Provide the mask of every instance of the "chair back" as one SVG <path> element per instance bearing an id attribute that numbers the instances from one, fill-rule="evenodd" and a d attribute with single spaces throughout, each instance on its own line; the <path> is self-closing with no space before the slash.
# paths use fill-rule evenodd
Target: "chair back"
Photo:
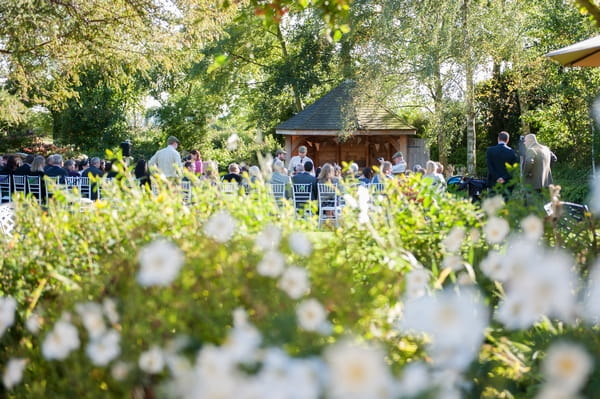
<path id="1" fill-rule="evenodd" d="M 191 203 L 192 195 L 192 186 L 191 181 L 187 180 L 182 180 L 180 186 L 181 184 L 181 187 L 183 199 L 184 204 L 189 204 Z"/>
<path id="2" fill-rule="evenodd" d="M 44 177 L 46 184 L 45 183 L 46 191 L 46 200 L 47 200 L 51 197 L 54 192 L 60 189 L 62 176 L 46 176 Z"/>
<path id="3" fill-rule="evenodd" d="M 6 174 L 7 175 L 0 175 L 0 203 L 3 202 L 10 202 L 11 200 L 11 176 Z"/>
<path id="4" fill-rule="evenodd" d="M 42 181 L 40 176 L 27 176 L 27 188 L 28 192 L 34 196 L 38 201 L 38 203 L 41 203 L 43 198 L 42 195 Z"/>
<path id="5" fill-rule="evenodd" d="M 27 183 L 26 176 L 14 175 L 12 176 L 13 182 L 13 184 L 15 192 L 19 192 L 26 193 L 27 191 Z"/>
<path id="6" fill-rule="evenodd" d="M 296 210 L 300 210 L 304 209 L 305 211 L 311 213 L 310 208 L 308 207 L 313 199 L 313 184 L 307 183 L 309 184 L 294 184 L 292 192 L 293 198 L 294 206 Z"/>
<path id="7" fill-rule="evenodd" d="M 283 199 L 285 198 L 285 190 L 286 184 L 276 184 L 272 183 L 268 186 L 270 192 L 275 199 L 278 203 Z"/>
<path id="8" fill-rule="evenodd" d="M 329 220 L 333 220 L 337 226 L 341 213 L 341 209 L 339 191 L 337 184 L 327 184 L 317 183 L 318 192 L 319 212 L 319 228 L 323 221 Z"/>
<path id="9" fill-rule="evenodd" d="M 220 182 L 219 185 L 220 190 L 223 194 L 232 195 L 236 194 L 238 193 L 240 189 L 240 185 L 236 182 Z"/>
<path id="10" fill-rule="evenodd" d="M 78 180 L 78 187 L 82 198 L 92 199 L 92 188 L 89 177 L 79 177 Z"/>

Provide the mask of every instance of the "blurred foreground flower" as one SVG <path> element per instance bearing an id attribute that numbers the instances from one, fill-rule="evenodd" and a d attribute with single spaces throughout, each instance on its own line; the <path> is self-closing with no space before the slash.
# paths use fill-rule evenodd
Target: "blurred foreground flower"
<path id="1" fill-rule="evenodd" d="M 297 314 L 298 322 L 301 328 L 307 331 L 318 331 L 323 327 L 327 320 L 327 313 L 324 307 L 314 298 L 310 298 L 300 303 L 297 307 Z"/>
<path id="2" fill-rule="evenodd" d="M 271 277 L 275 278 L 281 274 L 285 266 L 285 258 L 280 252 L 276 251 L 268 251 L 264 256 L 257 266 L 257 270 L 259 274 L 264 276 Z"/>
<path id="3" fill-rule="evenodd" d="M 238 147 L 240 139 L 239 135 L 235 133 L 234 133 L 228 137 L 226 144 L 228 150 L 231 151 L 235 151 Z"/>
<path id="4" fill-rule="evenodd" d="M 534 215 L 530 215 L 521 220 L 521 227 L 523 230 L 525 237 L 530 240 L 538 240 L 542 235 L 544 231 L 543 221 L 538 217 Z"/>
<path id="5" fill-rule="evenodd" d="M 342 341 L 326 349 L 324 357 L 329 368 L 328 393 L 330 398 L 335 399 L 389 398 L 395 397 L 394 388 L 394 381 L 384 358 L 384 352 L 376 347 L 365 347 L 354 344 L 348 341 Z"/>
<path id="6" fill-rule="evenodd" d="M 484 232 L 487 242 L 491 244 L 496 244 L 501 243 L 510 231 L 510 227 L 508 223 L 504 218 L 496 217 L 490 217 L 484 227 Z"/>
<path id="7" fill-rule="evenodd" d="M 587 379 L 593 365 L 591 357 L 580 345 L 567 342 L 554 343 L 550 348 L 542 364 L 542 369 L 548 385 L 558 387 L 573 397 L 581 388 Z"/>
<path id="8" fill-rule="evenodd" d="M 54 326 L 54 327 L 46 337 L 42 345 L 42 353 L 45 358 L 49 360 L 63 360 L 68 356 L 70 352 L 79 348 L 80 342 L 77 329 L 70 322 L 63 320 L 59 320 Z"/>
<path id="9" fill-rule="evenodd" d="M 150 374 L 155 374 L 159 373 L 163 370 L 165 362 L 163 354 L 161 349 L 155 346 L 146 351 L 141 354 L 138 361 L 139 368 L 143 371 Z"/>
<path id="10" fill-rule="evenodd" d="M 4 333 L 14 322 L 16 303 L 15 299 L 11 297 L 0 297 L 0 338 Z"/>
<path id="11" fill-rule="evenodd" d="M 236 228 L 236 220 L 226 211 L 222 210 L 213 214 L 206 223 L 204 227 L 204 233 L 209 237 L 220 243 L 224 243 L 230 240 L 235 232 Z"/>
<path id="12" fill-rule="evenodd" d="M 299 232 L 294 232 L 289 235 L 288 240 L 291 249 L 296 253 L 301 256 L 308 257 L 312 252 L 312 244 L 306 235 L 306 234 Z"/>
<path id="13" fill-rule="evenodd" d="M 269 224 L 259 233 L 258 233 L 255 239 L 255 245 L 263 251 L 274 250 L 279 246 L 281 239 L 282 231 L 281 233 L 281 228 L 273 224 Z"/>
<path id="14" fill-rule="evenodd" d="M 278 287 L 288 294 L 293 299 L 298 299 L 308 293 L 310 286 L 306 269 L 296 266 L 289 266 L 283 273 L 278 283 Z"/>
<path id="15" fill-rule="evenodd" d="M 120 334 L 112 329 L 101 336 L 91 340 L 86 348 L 86 352 L 94 365 L 101 366 L 106 366 L 111 361 L 118 357 L 121 351 L 120 346 Z"/>
<path id="16" fill-rule="evenodd" d="M 496 195 L 495 197 L 489 198 L 484 199 L 481 206 L 486 213 L 489 217 L 493 217 L 497 212 L 499 210 L 504 206 L 504 200 L 502 196 Z"/>
<path id="17" fill-rule="evenodd" d="M 174 244 L 162 238 L 151 243 L 140 250 L 138 257 L 140 265 L 140 270 L 137 276 L 138 283 L 143 286 L 167 286 L 177 277 L 184 262 L 184 256 L 180 249 Z"/>
<path id="18" fill-rule="evenodd" d="M 19 358 L 11 358 L 8 362 L 4 371 L 2 379 L 3 383 L 7 390 L 11 389 L 16 385 L 21 382 L 23 376 L 23 372 L 25 367 L 27 363 L 27 359 Z"/>

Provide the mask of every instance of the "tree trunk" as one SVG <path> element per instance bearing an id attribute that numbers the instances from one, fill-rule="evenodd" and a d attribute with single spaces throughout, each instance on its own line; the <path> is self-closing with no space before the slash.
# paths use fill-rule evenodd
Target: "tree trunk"
<path id="1" fill-rule="evenodd" d="M 434 110 L 434 131 L 437 138 L 438 146 L 439 162 L 446 166 L 448 162 L 448 150 L 446 141 L 446 134 L 443 121 L 443 87 L 441 75 L 441 69 L 439 63 L 435 63 L 433 66 L 434 84 L 433 92 Z"/>
<path id="2" fill-rule="evenodd" d="M 470 175 L 474 175 L 476 171 L 476 136 L 475 121 L 474 98 L 474 72 L 472 52 L 469 30 L 469 21 L 468 17 L 469 5 L 469 0 L 463 0 L 463 11 L 464 45 L 465 63 L 465 78 L 466 88 L 465 99 L 466 117 L 467 151 L 467 170 Z"/>

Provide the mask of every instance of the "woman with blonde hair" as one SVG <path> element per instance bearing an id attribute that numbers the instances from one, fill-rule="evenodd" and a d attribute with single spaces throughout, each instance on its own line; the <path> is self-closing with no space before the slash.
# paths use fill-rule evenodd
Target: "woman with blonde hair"
<path id="1" fill-rule="evenodd" d="M 438 166 L 436 162 L 429 160 L 426 164 L 425 173 L 423 176 L 423 180 L 429 182 L 432 186 L 437 188 L 438 190 L 443 191 L 446 189 L 446 183 L 444 177 L 438 171 Z"/>
<path id="2" fill-rule="evenodd" d="M 317 182 L 320 184 L 336 184 L 340 181 L 335 177 L 335 170 L 333 166 L 329 163 L 325 163 L 322 167 L 318 177 L 317 178 Z"/>

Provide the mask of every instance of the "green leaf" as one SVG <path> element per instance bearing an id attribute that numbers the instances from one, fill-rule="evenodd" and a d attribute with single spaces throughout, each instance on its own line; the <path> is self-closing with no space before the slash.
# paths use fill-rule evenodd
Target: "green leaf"
<path id="1" fill-rule="evenodd" d="M 224 54 L 223 54 L 216 56 L 214 62 L 208 67 L 207 72 L 209 74 L 227 64 L 229 60 L 229 56 Z"/>

